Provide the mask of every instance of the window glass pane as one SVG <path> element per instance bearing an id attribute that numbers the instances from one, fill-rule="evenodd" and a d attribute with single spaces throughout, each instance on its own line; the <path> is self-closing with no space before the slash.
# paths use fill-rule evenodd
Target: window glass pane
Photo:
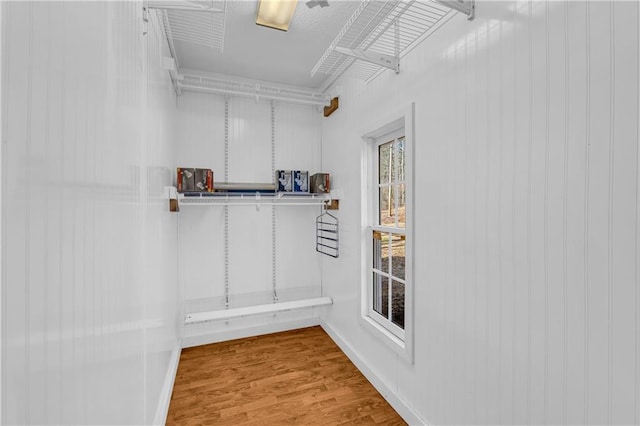
<path id="1" fill-rule="evenodd" d="M 398 220 L 397 226 L 401 228 L 405 228 L 406 224 L 406 217 L 405 213 L 406 209 L 406 191 L 405 184 L 399 184 L 395 189 L 397 196 L 397 222 Z"/>
<path id="2" fill-rule="evenodd" d="M 380 270 L 382 270 L 381 260 L 382 240 L 382 233 L 379 231 L 373 231 L 373 268 Z"/>
<path id="3" fill-rule="evenodd" d="M 392 187 L 385 187 L 380 188 L 379 193 L 379 224 L 387 226 L 395 226 L 395 218 L 394 201 Z"/>
<path id="4" fill-rule="evenodd" d="M 373 275 L 373 309 L 378 313 L 388 319 L 388 308 L 389 282 L 388 278 L 374 272 Z"/>
<path id="5" fill-rule="evenodd" d="M 396 181 L 405 181 L 405 151 L 406 145 L 405 145 L 404 137 L 397 140 L 395 145 L 396 149 L 396 160 L 395 158 L 397 170 Z"/>
<path id="6" fill-rule="evenodd" d="M 373 231 L 373 268 L 374 268 L 386 273 L 389 273 L 389 252 L 390 254 L 389 245 L 389 234 L 378 231 Z"/>
<path id="7" fill-rule="evenodd" d="M 379 183 L 389 183 L 391 178 L 392 156 L 393 152 L 392 147 L 394 142 L 389 142 L 383 144 L 379 146 L 378 151 L 379 157 Z"/>
<path id="8" fill-rule="evenodd" d="M 381 244 L 380 257 L 381 255 L 380 262 L 380 270 L 384 272 L 389 273 L 389 253 L 390 255 L 389 246 L 389 233 L 381 233 Z"/>
<path id="9" fill-rule="evenodd" d="M 404 329 L 405 319 L 405 285 L 397 281 L 393 280 L 392 283 L 392 303 L 391 318 L 392 322 L 403 329 Z"/>
<path id="10" fill-rule="evenodd" d="M 391 275 L 396 278 L 401 278 L 399 279 L 405 280 L 405 267 L 406 245 L 405 235 L 399 234 L 392 234 L 391 242 L 392 252 L 392 266 Z"/>

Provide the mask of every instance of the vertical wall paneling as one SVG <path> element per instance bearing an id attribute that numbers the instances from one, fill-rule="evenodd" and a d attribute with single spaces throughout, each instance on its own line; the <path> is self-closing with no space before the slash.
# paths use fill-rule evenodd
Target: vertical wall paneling
<path id="1" fill-rule="evenodd" d="M 635 237 L 624 224 L 635 221 L 636 169 L 636 160 L 638 147 L 637 130 L 638 103 L 637 92 L 637 81 L 629 87 L 621 82 L 635 81 L 639 72 L 637 62 L 639 57 L 637 38 L 626 36 L 637 32 L 637 17 L 638 3 L 613 2 L 611 8 L 612 36 L 611 41 L 611 136 L 612 144 L 610 154 L 610 227 L 611 255 L 609 301 L 609 402 L 609 420 L 612 424 L 633 421 L 635 413 L 633 398 L 635 385 L 633 375 L 626 374 L 619 368 L 637 361 L 634 344 L 625 334 L 625 323 L 634 323 L 636 312 L 635 301 L 629 295 L 636 291 L 637 285 L 630 277 L 635 276 Z"/>
<path id="2" fill-rule="evenodd" d="M 363 85 L 346 78 L 338 82 L 345 93 L 339 114 L 322 121 L 323 166 L 348 171 L 336 177 L 345 189 L 345 199 L 359 196 L 361 154 L 349 145 L 361 145 L 357 127 L 384 116 L 384 110 L 416 102 L 416 216 L 415 365 L 387 355 L 386 346 L 361 329 L 354 315 L 359 309 L 350 284 L 359 280 L 361 271 L 343 262 L 324 263 L 322 274 L 336 303 L 323 315 L 324 324 L 351 345 L 357 355 L 400 400 L 428 424 L 482 423 L 487 424 L 630 424 L 638 421 L 639 368 L 638 215 L 638 173 L 640 8 L 635 2 L 515 0 L 511 2 L 482 2 L 472 24 L 458 15 L 403 58 L 403 71 L 397 75 L 385 72 Z M 344 257 L 359 253 L 361 240 L 359 223 L 346 220 L 342 240 Z M 360 214 L 360 205 L 345 203 L 339 214 L 347 219 Z"/>
<path id="3" fill-rule="evenodd" d="M 233 306 L 239 303 L 256 304 L 272 302 L 272 253 L 273 249 L 271 235 L 271 207 L 256 208 L 243 206 L 230 206 L 229 211 L 229 280 Z M 270 158 L 271 154 L 271 124 L 270 103 L 248 98 L 231 97 L 229 101 L 230 127 L 229 158 L 229 181 L 234 182 L 272 182 Z M 241 302 L 233 298 L 251 299 Z M 252 244 L 247 244 L 252 239 Z"/>
<path id="4" fill-rule="evenodd" d="M 0 31 L 0 283 L 5 281 L 3 264 L 4 260 L 3 254 L 4 248 L 4 229 L 5 227 L 3 209 L 4 179 L 4 149 L 5 133 L 4 129 L 6 105 L 6 98 L 5 94 L 6 90 L 6 77 L 5 62 L 2 55 L 6 48 L 4 43 L 6 39 L 4 33 L 8 23 L 4 19 L 4 12 L 3 14 L 4 5 L 0 4 L 0 24 L 2 28 Z M 4 395 L 1 384 L 3 379 L 3 374 L 1 366 L 3 365 L 4 344 L 0 337 L 0 420 L 2 417 L 2 408 L 4 404 Z M 0 336 L 4 334 L 2 315 L 4 308 L 4 286 L 0 285 Z"/>
<path id="5" fill-rule="evenodd" d="M 233 307 L 272 303 L 276 297 L 280 302 L 320 295 L 320 259 L 314 248 L 314 221 L 318 209 L 311 206 L 218 206 L 196 207 L 184 206 L 180 213 L 180 267 L 185 293 L 185 310 L 189 312 L 223 309 L 227 306 Z M 214 169 L 214 180 L 232 182 L 274 182 L 274 169 L 320 171 L 320 132 L 317 111 L 311 107 L 252 99 L 186 92 L 178 98 L 178 131 L 182 138 L 175 165 L 206 167 Z M 191 325 L 185 328 L 185 346 L 240 336 L 258 328 L 264 332 L 273 331 L 294 323 L 317 321 L 317 312 L 309 310 Z"/>
<path id="6" fill-rule="evenodd" d="M 227 263 L 220 263 L 218 267 L 207 267 L 214 262 L 224 260 L 228 252 L 225 248 L 226 225 L 224 221 L 226 209 L 220 208 L 203 209 L 199 208 L 182 208 L 179 214 L 180 225 L 179 252 L 190 260 L 190 264 L 180 261 L 180 279 L 184 288 L 185 300 L 201 300 L 214 296 L 224 307 L 225 286 L 216 286 L 216 283 L 225 282 L 225 275 L 228 271 Z M 229 137 L 223 120 L 229 107 L 224 97 L 188 93 L 178 97 L 176 133 L 178 138 L 174 161 L 175 167 L 192 167 L 211 168 L 214 172 L 214 182 L 225 180 L 226 167 L 225 140 Z M 218 120 L 210 119 L 217 116 Z"/>
<path id="7" fill-rule="evenodd" d="M 177 362 L 177 346 L 179 309 L 176 297 L 178 292 L 177 249 L 177 215 L 167 211 L 167 202 L 164 196 L 164 187 L 173 184 L 173 171 L 171 167 L 175 158 L 176 119 L 175 94 L 169 77 L 163 67 L 163 58 L 169 55 L 167 43 L 156 16 L 152 14 L 152 21 L 146 26 L 147 36 L 144 45 L 147 50 L 146 59 L 146 87 L 145 104 L 146 126 L 143 158 L 146 162 L 146 172 L 142 176 L 147 181 L 143 188 L 146 192 L 145 222 L 142 253 L 145 260 L 144 280 L 146 287 L 144 294 L 145 322 L 153 325 L 146 328 L 145 391 L 146 411 L 144 420 L 148 423 L 164 422 L 172 388 L 171 375 Z"/>
<path id="8" fill-rule="evenodd" d="M 2 214 L 3 218 L 2 325 L 2 423 L 73 424 L 106 423 L 152 423 L 162 411 L 162 400 L 168 390 L 164 380 L 178 346 L 177 313 L 176 217 L 167 212 L 163 189 L 172 182 L 174 98 L 169 77 L 160 64 L 167 49 L 156 21 L 144 37 L 142 11 L 138 4 L 105 2 L 83 3 L 51 2 L 45 3 L 2 3 L 3 24 L 2 73 Z"/>
<path id="9" fill-rule="evenodd" d="M 568 24 L 569 8 L 568 2 L 564 2 L 563 7 L 564 15 L 562 25 L 564 32 L 563 40 L 564 44 L 564 114 L 563 118 L 565 123 L 563 131 L 563 187 L 562 198 L 563 202 L 562 213 L 562 304 L 561 310 L 563 315 L 562 350 L 562 363 L 561 367 L 562 383 L 562 423 L 566 425 L 567 421 L 568 366 L 567 362 L 568 358 L 568 272 L 568 201 L 569 169 L 569 111 L 570 100 L 569 93 L 570 70 L 569 65 L 569 28 Z"/>
<path id="10" fill-rule="evenodd" d="M 635 357 L 635 395 L 634 400 L 636 401 L 635 412 L 635 423 L 640 425 L 640 404 L 636 402 L 640 399 L 640 301 L 639 276 L 638 272 L 640 261 L 640 216 L 639 212 L 640 194 L 640 147 L 636 144 L 636 153 L 635 172 L 636 176 L 635 207 L 635 253 L 634 277 L 636 302 L 635 309 L 636 328 Z M 638 54 L 636 58 L 637 79 L 636 94 L 637 119 L 636 126 L 636 140 L 640 139 L 640 6 L 637 6 L 637 17 L 636 26 L 638 49 Z"/>

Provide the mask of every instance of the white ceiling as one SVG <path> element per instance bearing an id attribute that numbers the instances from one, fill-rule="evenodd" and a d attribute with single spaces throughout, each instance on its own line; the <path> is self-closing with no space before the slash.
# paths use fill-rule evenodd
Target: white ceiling
<path id="1" fill-rule="evenodd" d="M 331 43 L 361 2 L 357 0 L 329 0 L 330 6 L 323 8 L 317 6 L 311 9 L 306 6 L 304 0 L 299 1 L 288 31 L 285 32 L 255 25 L 257 0 L 227 0 L 226 5 L 226 20 L 223 50 L 178 40 L 174 41 L 177 58 L 180 68 L 239 77 L 313 89 L 320 87 L 328 77 L 323 74 L 316 74 L 312 79 L 311 71 Z"/>

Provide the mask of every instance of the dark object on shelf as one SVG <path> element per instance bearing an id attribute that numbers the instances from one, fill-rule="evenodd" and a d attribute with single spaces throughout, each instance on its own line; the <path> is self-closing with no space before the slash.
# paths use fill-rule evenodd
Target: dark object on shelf
<path id="1" fill-rule="evenodd" d="M 177 168 L 177 192 L 193 191 L 195 187 L 195 175 L 193 169 L 183 168 Z"/>
<path id="2" fill-rule="evenodd" d="M 276 170 L 275 175 L 275 180 L 276 190 L 279 192 L 293 192 L 293 172 L 290 170 Z"/>
<path id="3" fill-rule="evenodd" d="M 309 171 L 301 171 L 297 170 L 293 172 L 293 192 L 300 193 L 309 193 Z"/>
<path id="4" fill-rule="evenodd" d="M 316 218 L 316 251 L 331 257 L 336 258 L 339 256 L 338 219 L 329 213 L 325 212 Z"/>
<path id="5" fill-rule="evenodd" d="M 214 190 L 213 171 L 209 169 L 189 168 L 177 168 L 177 191 L 181 193 L 190 192 L 213 192 Z"/>
<path id="6" fill-rule="evenodd" d="M 315 173 L 310 178 L 310 189 L 311 193 L 330 193 L 330 175 L 327 173 Z"/>
<path id="7" fill-rule="evenodd" d="M 195 169 L 195 183 L 196 191 L 203 192 L 214 192 L 213 179 L 213 174 L 212 170 L 208 169 Z"/>

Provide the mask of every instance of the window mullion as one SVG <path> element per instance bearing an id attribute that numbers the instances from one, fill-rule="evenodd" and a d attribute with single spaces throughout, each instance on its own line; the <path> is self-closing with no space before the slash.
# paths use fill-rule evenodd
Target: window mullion
<path id="1" fill-rule="evenodd" d="M 399 156 L 398 149 L 399 146 L 397 138 L 393 145 L 394 156 L 393 175 L 393 186 L 392 186 L 394 214 L 394 222 L 396 227 L 399 227 L 398 222 L 398 183 L 398 178 L 399 164 L 398 160 Z"/>
<path id="2" fill-rule="evenodd" d="M 388 302 L 388 308 L 387 312 L 388 320 L 391 321 L 392 315 L 392 265 L 393 261 L 392 248 L 392 233 L 390 232 L 387 234 L 388 236 L 387 248 L 388 252 L 388 296 L 387 294 Z"/>

